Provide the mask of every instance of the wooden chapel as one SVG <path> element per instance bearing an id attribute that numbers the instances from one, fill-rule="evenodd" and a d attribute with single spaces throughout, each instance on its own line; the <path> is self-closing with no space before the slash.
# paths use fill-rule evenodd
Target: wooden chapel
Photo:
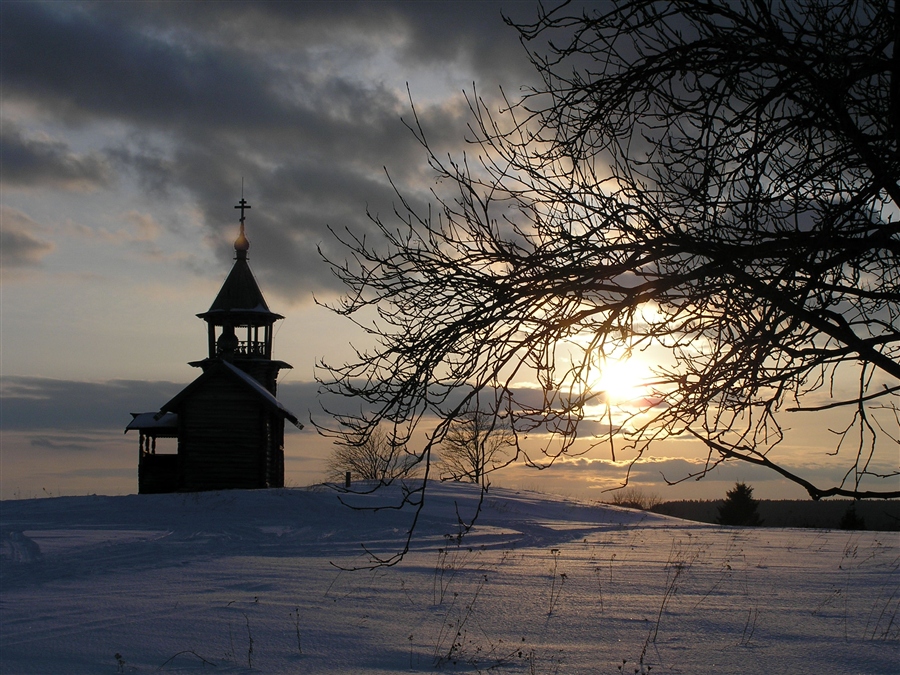
<path id="1" fill-rule="evenodd" d="M 208 356 L 189 365 L 202 369 L 202 374 L 156 412 L 131 413 L 133 418 L 124 431 L 139 431 L 138 492 L 143 493 L 284 487 L 284 421 L 288 420 L 300 429 L 304 425 L 275 398 L 279 370 L 292 367 L 287 363 L 273 359 L 273 325 L 284 317 L 270 310 L 248 264 L 249 241 L 245 234 L 245 211 L 250 207 L 243 198 L 235 208 L 240 209 L 240 232 L 234 244 L 235 255 L 233 267 L 208 311 L 197 315 L 207 323 Z M 165 454 L 156 452 L 156 438 L 177 438 L 177 453 Z"/>

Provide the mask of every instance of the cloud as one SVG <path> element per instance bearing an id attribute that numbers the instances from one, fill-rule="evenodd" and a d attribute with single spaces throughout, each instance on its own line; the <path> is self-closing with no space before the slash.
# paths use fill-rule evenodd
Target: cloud
<path id="1" fill-rule="evenodd" d="M 44 257 L 54 250 L 54 244 L 42 238 L 36 234 L 44 229 L 41 225 L 22 212 L 9 207 L 0 206 L 0 265 L 4 268 L 12 268 L 33 267 L 39 265 Z"/>
<path id="2" fill-rule="evenodd" d="M 171 42 L 142 30 L 138 19 L 132 23 L 104 19 L 102 8 L 92 13 L 86 6 L 60 7 L 52 3 L 10 3 L 4 10 L 4 24 L 0 66 L 6 95 L 40 101 L 71 121 L 83 122 L 86 116 L 95 115 L 150 123 L 181 124 L 206 118 L 209 124 L 268 124 L 278 118 L 286 120 L 288 108 L 269 86 L 272 77 L 264 63 L 248 60 L 237 50 L 194 43 Z"/>
<path id="3" fill-rule="evenodd" d="M 156 240 L 162 230 L 160 226 L 151 215 L 131 210 L 124 215 L 125 219 L 133 229 L 134 233 L 130 237 L 133 242 L 152 242 Z"/>
<path id="4" fill-rule="evenodd" d="M 498 484 L 539 484 L 549 490 L 574 491 L 583 496 L 606 500 L 605 492 L 622 486 L 627 479 L 628 485 L 657 493 L 665 499 L 701 499 L 720 498 L 737 482 L 744 482 L 755 487 L 759 498 L 808 498 L 806 490 L 768 468 L 736 460 L 725 462 L 701 477 L 705 463 L 703 459 L 660 454 L 646 457 L 634 463 L 591 457 L 563 458 L 538 473 L 520 464 L 497 474 Z M 820 488 L 827 488 L 840 484 L 847 468 L 824 462 L 809 462 L 804 458 L 785 454 L 781 459 L 781 465 L 789 471 L 804 478 Z M 877 484 L 874 480 L 868 487 L 880 489 L 897 489 L 889 484 Z"/>
<path id="5" fill-rule="evenodd" d="M 460 12 L 457 4 L 450 2 L 432 2 L 406 16 L 410 32 L 402 51 L 404 63 L 428 64 L 437 67 L 449 62 L 467 66 L 475 75 L 485 79 L 499 79 L 517 86 L 527 84 L 535 75 L 515 32 L 502 24 L 501 15 L 520 21 L 533 21 L 536 15 L 537 3 L 474 3 L 464 12 Z"/>
<path id="6" fill-rule="evenodd" d="M 27 137 L 14 121 L 5 121 L 0 139 L 0 162 L 4 183 L 10 186 L 47 187 L 75 191 L 91 191 L 106 185 L 110 179 L 110 166 L 101 153 L 95 152 L 80 155 L 73 152 L 66 142 L 53 139 L 45 134 Z"/>
<path id="7" fill-rule="evenodd" d="M 97 382 L 67 380 L 26 376 L 4 376 L 0 388 L 0 424 L 4 430 L 77 429 L 87 430 L 108 429 L 123 431 L 131 419 L 130 412 L 156 411 L 188 384 L 164 381 L 116 380 Z M 318 411 L 316 383 L 292 382 L 280 386 L 278 394 L 279 400 L 302 419 L 307 419 L 309 410 Z"/>
<path id="8" fill-rule="evenodd" d="M 3 429 L 87 429 L 118 428 L 123 430 L 131 419 L 129 413 L 156 410 L 181 389 L 177 383 L 116 380 L 105 382 L 85 382 L 23 376 L 7 376 L 3 378 L 0 404 Z"/>
<path id="9" fill-rule="evenodd" d="M 36 435 L 29 440 L 32 447 L 55 452 L 93 452 L 96 448 L 96 439 L 91 437 L 67 437 L 64 439 L 55 436 L 45 435 Z"/>
<path id="10" fill-rule="evenodd" d="M 134 246 L 145 247 L 157 241 L 163 229 L 151 214 L 143 213 L 136 210 L 130 210 L 121 215 L 120 219 L 123 223 L 123 227 L 113 230 L 93 227 L 77 222 L 68 222 L 59 228 L 62 233 L 84 240 L 101 241 L 118 245 L 124 244 Z"/>
<path id="11" fill-rule="evenodd" d="M 500 3 L 474 3 L 462 13 L 456 3 L 253 3 L 12 3 L 4 11 L 0 64 L 5 99 L 24 109 L 40 111 L 28 129 L 39 127 L 42 120 L 54 129 L 76 129 L 92 150 L 77 155 L 64 140 L 12 134 L 10 142 L 30 148 L 31 165 L 20 160 L 20 176 L 42 156 L 43 171 L 32 170 L 29 180 L 81 180 L 102 184 L 110 168 L 134 179 L 149 198 L 176 197 L 195 210 L 220 260 L 229 260 L 237 221 L 232 206 L 243 183 L 254 210 L 247 215 L 254 267 L 263 285 L 289 304 L 309 303 L 314 292 L 328 296 L 342 290 L 316 250 L 320 246 L 335 259 L 343 255 L 327 227 L 371 233 L 367 210 L 391 220 L 396 196 L 385 174 L 386 169 L 411 205 L 425 213 L 434 183 L 422 148 L 402 120 L 412 118 L 405 84 L 417 102 L 417 115 L 438 155 L 464 151 L 469 111 L 461 91 L 477 81 L 479 94 L 496 101 L 501 83 L 514 92 L 534 74 L 514 31 L 503 23 Z M 528 19 L 536 9 L 530 5 L 512 8 Z"/>
<path id="12" fill-rule="evenodd" d="M 135 492 L 137 487 L 137 441 L 122 435 L 120 431 L 91 432 L 49 431 L 34 432 L 10 430 L 4 427 L 2 431 L 3 455 L 3 469 L 0 473 L 0 499 L 14 499 L 94 493 L 119 494 Z"/>
<path id="13" fill-rule="evenodd" d="M 39 496 L 46 493 L 45 487 L 55 494 L 98 492 L 109 494 L 129 493 L 136 491 L 137 433 L 124 434 L 124 428 L 131 420 L 130 412 L 155 411 L 188 384 L 162 381 L 118 380 L 92 382 L 5 375 L 0 383 L 0 441 L 3 451 L 0 479 L 0 498 Z M 288 424 L 285 445 L 289 481 L 295 485 L 304 485 L 324 479 L 324 458 L 330 453 L 332 440 L 319 437 L 311 427 L 299 432 Z M 313 382 L 289 382 L 279 386 L 278 399 L 305 422 L 311 412 L 319 414 L 317 384 Z M 175 452 L 174 439 L 159 439 L 161 452 Z"/>
<path id="14" fill-rule="evenodd" d="M 57 458 L 68 463 L 65 472 L 58 463 L 54 472 L 40 471 L 71 490 L 80 484 L 71 480 L 72 471 L 84 468 L 86 477 L 113 466 L 119 479 L 109 483 L 103 491 L 133 491 L 136 439 L 122 434 L 132 412 L 155 411 L 188 384 L 163 381 L 118 380 L 91 382 L 5 375 L 0 385 L 0 422 L 4 451 L 4 490 L 30 485 L 39 492 L 49 477 L 21 478 L 27 473 L 47 466 L 47 458 Z M 675 482 L 703 469 L 703 459 L 677 456 L 659 448 L 658 454 L 633 463 L 594 457 L 563 458 L 541 471 L 515 464 L 492 477 L 498 485 L 530 487 L 604 500 L 604 491 L 620 486 L 628 474 L 629 484 L 658 493 L 665 499 L 704 499 L 720 497 L 739 480 L 755 486 L 759 498 L 804 498 L 805 492 L 768 469 L 743 462 L 726 462 L 700 481 L 689 479 L 669 488 L 662 477 Z M 301 484 L 319 479 L 318 474 L 310 479 L 308 472 L 321 470 L 322 460 L 330 451 L 331 439 L 320 438 L 310 426 L 304 431 L 288 433 L 285 446 L 298 474 L 292 479 Z M 319 405 L 318 385 L 313 382 L 286 382 L 279 386 L 278 399 L 305 422 L 311 414 L 318 422 L 326 421 Z M 785 454 L 784 467 L 824 488 L 837 484 L 844 472 L 838 466 Z M 355 402 L 345 398 L 330 402 L 345 412 L 352 412 Z"/>

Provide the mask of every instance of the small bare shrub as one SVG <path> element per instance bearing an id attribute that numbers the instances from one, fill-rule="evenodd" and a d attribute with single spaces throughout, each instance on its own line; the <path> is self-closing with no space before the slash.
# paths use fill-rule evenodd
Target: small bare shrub
<path id="1" fill-rule="evenodd" d="M 637 487 L 626 487 L 613 493 L 608 503 L 618 506 L 646 511 L 651 510 L 662 503 L 661 498 L 655 493 L 649 493 Z"/>

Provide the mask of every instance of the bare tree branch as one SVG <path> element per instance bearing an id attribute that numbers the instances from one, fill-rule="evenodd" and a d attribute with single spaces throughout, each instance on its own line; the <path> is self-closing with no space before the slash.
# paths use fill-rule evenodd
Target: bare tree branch
<path id="1" fill-rule="evenodd" d="M 416 446 L 416 458 L 427 465 L 454 423 L 481 398 L 491 398 L 517 440 L 515 458 L 537 467 L 588 449 L 578 432 L 599 403 L 606 412 L 589 420 L 606 428 L 591 443 L 641 460 L 658 441 L 675 436 L 695 437 L 711 452 L 707 468 L 729 459 L 762 465 L 805 487 L 811 496 L 896 497 L 900 376 L 900 107 L 895 4 L 888 1 L 625 0 L 580 13 L 567 4 L 539 14 L 534 24 L 515 25 L 543 84 L 496 112 L 474 91 L 470 96 L 472 152 L 461 157 L 437 156 L 414 110 L 410 128 L 423 145 L 437 185 L 427 212 L 417 211 L 399 190 L 395 221 L 373 217 L 374 236 L 337 232 L 348 259 L 330 263 L 348 291 L 333 310 L 362 324 L 376 342 L 353 363 L 324 365 L 323 389 L 364 403 L 364 415 L 336 415 L 332 433 L 358 442 L 385 420 L 400 429 L 404 443 L 425 426 L 428 438 Z M 847 463 L 834 488 L 820 488 L 784 469 L 786 417 L 800 409 L 845 424 L 835 450 Z M 657 355 L 652 383 L 639 401 L 617 407 L 593 384 L 608 361 L 640 353 Z M 376 310 L 372 324 L 357 319 Z"/>

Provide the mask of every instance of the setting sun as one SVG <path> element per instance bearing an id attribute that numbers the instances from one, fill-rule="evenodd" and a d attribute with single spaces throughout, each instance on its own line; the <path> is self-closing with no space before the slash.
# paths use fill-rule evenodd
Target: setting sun
<path id="1" fill-rule="evenodd" d="M 606 403 L 615 405 L 642 398 L 648 394 L 646 389 L 650 374 L 647 365 L 638 359 L 608 359 L 600 368 L 595 378 L 591 382 L 590 389 Z"/>

